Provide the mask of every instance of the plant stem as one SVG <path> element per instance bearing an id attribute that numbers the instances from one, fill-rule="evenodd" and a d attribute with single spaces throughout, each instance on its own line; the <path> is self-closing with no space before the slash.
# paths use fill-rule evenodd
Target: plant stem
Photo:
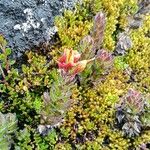
<path id="1" fill-rule="evenodd" d="M 6 78 L 4 77 L 6 77 L 2 68 L 1 63 L 0 65 L 0 70 L 4 79 Z"/>
<path id="2" fill-rule="evenodd" d="M 89 63 L 95 60 L 95 56 L 94 58 L 88 60 L 88 64 Z"/>

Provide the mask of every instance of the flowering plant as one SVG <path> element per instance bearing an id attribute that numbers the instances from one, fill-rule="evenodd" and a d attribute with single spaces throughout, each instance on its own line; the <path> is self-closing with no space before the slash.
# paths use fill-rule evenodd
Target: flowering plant
<path id="1" fill-rule="evenodd" d="M 130 137 L 137 135 L 139 135 L 143 127 L 144 127 L 142 123 L 143 121 L 141 120 L 145 119 L 145 123 L 147 120 L 147 118 L 146 117 L 144 118 L 144 113 L 145 115 L 146 116 L 148 114 L 145 109 L 146 101 L 146 100 L 143 95 L 139 92 L 133 89 L 129 89 L 127 94 L 123 96 L 122 100 L 121 98 L 121 103 L 119 104 L 117 108 L 116 116 L 118 123 L 123 127 L 121 127 L 125 134 L 129 136 Z"/>
<path id="2" fill-rule="evenodd" d="M 65 49 L 63 55 L 59 58 L 57 62 L 58 62 L 59 69 L 60 69 L 64 72 L 62 73 L 69 75 L 67 74 L 75 76 L 77 74 L 81 72 L 86 68 L 87 64 L 93 61 L 94 59 L 95 61 L 95 57 L 91 58 L 93 59 L 83 60 L 79 61 L 79 60 L 81 56 L 81 55 L 78 51 L 70 49 Z"/>
<path id="3" fill-rule="evenodd" d="M 105 19 L 106 21 L 105 15 L 101 12 L 99 12 L 95 17 L 94 21 L 94 25 L 93 30 L 91 34 L 86 36 L 82 39 L 78 48 L 80 49 L 81 53 L 75 50 L 66 48 L 64 51 L 63 55 L 57 60 L 58 66 L 61 71 L 62 75 L 72 76 L 71 77 L 72 80 L 77 74 L 81 73 L 81 83 L 82 81 L 87 83 L 89 81 L 94 80 L 97 78 L 99 78 L 100 73 L 101 75 L 102 70 L 105 71 L 112 66 L 113 61 L 113 57 L 111 53 L 110 53 L 106 50 L 102 49 L 102 44 L 104 31 L 105 25 Z M 89 65 L 87 66 L 90 62 L 94 62 Z"/>

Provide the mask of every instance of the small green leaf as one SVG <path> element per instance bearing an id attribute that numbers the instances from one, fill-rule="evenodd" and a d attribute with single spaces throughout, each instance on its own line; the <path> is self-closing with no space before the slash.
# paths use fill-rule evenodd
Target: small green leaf
<path id="1" fill-rule="evenodd" d="M 15 64 L 16 61 L 14 60 L 10 60 L 9 64 L 11 65 Z"/>
<path id="2" fill-rule="evenodd" d="M 6 48 L 5 52 L 6 50 L 6 55 L 10 55 L 11 53 L 11 49 L 10 48 Z"/>
<path id="3" fill-rule="evenodd" d="M 0 36 L 0 48 L 5 47 L 7 44 L 7 42 L 1 34 Z"/>
<path id="4" fill-rule="evenodd" d="M 0 60 L 3 61 L 5 60 L 6 56 L 4 54 L 0 54 Z"/>
<path id="5" fill-rule="evenodd" d="M 120 56 L 116 57 L 114 62 L 115 68 L 119 70 L 123 70 L 127 68 L 128 67 L 128 63 L 127 65 L 125 61 L 124 62 L 124 57 Z"/>

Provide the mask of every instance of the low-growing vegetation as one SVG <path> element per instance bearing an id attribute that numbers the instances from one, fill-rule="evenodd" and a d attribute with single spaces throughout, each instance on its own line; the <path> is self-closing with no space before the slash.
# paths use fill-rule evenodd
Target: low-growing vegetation
<path id="1" fill-rule="evenodd" d="M 77 4 L 74 10 L 66 10 L 63 15 L 56 18 L 55 24 L 58 28 L 58 38 L 56 44 L 46 47 L 44 51 L 40 49 L 37 51 L 30 51 L 26 52 L 25 62 L 19 68 L 16 62 L 12 57 L 11 49 L 7 47 L 7 42 L 4 37 L 0 35 L 0 119 L 0 150 L 71 150 L 75 149 L 80 150 L 146 150 L 150 149 L 150 49 L 149 51 L 150 43 L 150 16 L 148 13 L 140 15 L 143 22 L 141 26 L 133 28 L 129 24 L 128 17 L 132 18 L 138 11 L 138 0 L 84 0 Z"/>

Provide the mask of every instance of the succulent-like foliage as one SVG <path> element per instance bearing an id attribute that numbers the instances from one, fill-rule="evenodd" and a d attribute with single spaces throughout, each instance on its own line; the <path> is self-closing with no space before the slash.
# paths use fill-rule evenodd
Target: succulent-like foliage
<path id="1" fill-rule="evenodd" d="M 15 150 L 26 150 L 26 149 L 30 150 L 34 149 L 43 150 L 48 150 L 46 149 L 52 150 L 54 149 L 54 145 L 55 145 L 58 138 L 57 137 L 56 131 L 53 129 L 51 129 L 49 133 L 46 135 L 45 136 L 41 135 L 34 129 L 29 126 L 26 126 L 24 129 L 19 131 L 16 135 L 16 139 L 17 143 L 15 143 Z M 30 137 L 32 136 L 33 138 Z"/>
<path id="2" fill-rule="evenodd" d="M 150 148 L 149 143 L 150 145 L 150 133 L 148 129 L 147 131 L 145 131 L 139 136 L 135 138 L 134 147 L 136 147 L 137 149 L 146 148 L 144 150 L 146 149 L 147 150 Z"/>
<path id="3" fill-rule="evenodd" d="M 55 24 L 58 28 L 58 33 L 63 44 L 63 45 L 75 47 L 77 46 L 79 41 L 86 35 L 87 35 L 90 30 L 91 30 L 93 18 L 100 10 L 104 12 L 105 12 L 107 20 L 107 21 L 104 33 L 104 43 L 101 45 L 105 46 L 103 48 L 107 49 L 112 52 L 115 48 L 115 37 L 119 30 L 119 33 L 122 29 L 124 30 L 127 25 L 128 22 L 127 17 L 132 14 L 136 12 L 138 8 L 137 4 L 137 0 L 133 0 L 129 2 L 125 0 L 100 0 L 84 0 L 78 4 L 74 12 L 70 11 L 70 10 L 65 12 L 63 16 L 57 18 L 55 22 Z"/>
<path id="4" fill-rule="evenodd" d="M 53 126 L 56 126 L 60 124 L 61 123 L 66 112 L 70 107 L 74 100 L 73 98 L 72 100 L 72 96 L 73 88 L 77 87 L 76 86 L 75 83 L 70 80 L 70 78 L 67 78 L 65 75 L 65 78 L 61 76 L 61 74 L 55 70 L 53 70 L 51 74 L 53 79 L 53 82 L 50 91 L 45 91 L 43 94 L 44 106 L 41 112 L 41 124 Z"/>
<path id="5" fill-rule="evenodd" d="M 59 17 L 61 16 L 56 17 L 55 24 L 58 28 L 59 31 L 58 32 L 59 36 L 61 39 L 62 44 L 68 47 L 72 47 L 73 48 L 78 45 L 83 36 L 87 35 L 89 30 L 91 29 L 92 25 L 92 17 L 88 16 L 89 10 L 88 11 L 89 3 L 85 1 L 81 2 L 83 3 L 78 3 L 76 6 L 76 10 L 75 12 L 68 10 L 67 9 L 64 13 L 64 16 Z M 90 21 L 88 20 L 90 17 Z M 66 31 L 68 32 L 63 32 Z"/>
<path id="6" fill-rule="evenodd" d="M 144 110 L 145 110 L 141 118 L 142 122 L 144 127 L 150 127 L 150 98 L 148 95 L 146 98 L 145 107 L 144 105 Z"/>
<path id="7" fill-rule="evenodd" d="M 112 54 L 107 51 L 103 49 L 100 49 L 97 53 L 96 58 L 97 56 L 98 62 L 99 60 L 102 65 L 103 65 L 102 68 L 108 68 L 112 66 L 113 62 L 113 58 Z"/>
<path id="8" fill-rule="evenodd" d="M 143 25 L 139 28 L 132 30 L 130 34 L 131 39 L 133 44 L 132 48 L 130 48 L 127 56 L 126 57 L 126 61 L 132 69 L 134 71 L 136 83 L 138 83 L 138 85 L 134 84 L 136 85 L 136 88 L 142 89 L 144 92 L 146 89 L 146 92 L 150 93 L 150 75 L 149 77 L 150 71 L 149 67 L 150 61 L 149 57 L 150 55 L 149 47 L 150 39 L 148 36 L 147 36 L 149 32 L 149 27 L 148 29 L 150 22 L 150 15 L 146 15 L 143 19 Z M 137 37 L 140 35 L 140 38 Z"/>
<path id="9" fill-rule="evenodd" d="M 130 89 L 126 95 L 122 98 L 120 106 L 117 107 L 117 112 L 116 114 L 117 120 L 125 134 L 126 134 L 130 137 L 137 135 L 140 133 L 143 126 L 142 124 L 141 117 L 144 114 L 145 110 L 144 106 L 145 108 L 146 103 L 145 103 L 146 101 L 142 95 L 142 94 L 132 89 Z"/>
<path id="10" fill-rule="evenodd" d="M 129 75 L 131 71 L 130 70 L 132 69 L 128 67 L 130 66 L 126 63 L 125 58 L 124 56 L 116 56 L 114 59 L 114 67 L 119 70 L 129 70 Z"/>
<path id="11" fill-rule="evenodd" d="M 105 26 L 105 21 L 106 19 L 104 13 L 100 12 L 96 14 L 94 21 L 94 23 L 92 35 L 94 42 L 93 46 L 93 50 L 97 50 L 101 48 L 101 46 L 103 39 L 104 32 Z"/>
<path id="12" fill-rule="evenodd" d="M 31 133 L 30 129 L 28 129 L 27 127 L 25 128 L 24 129 L 19 131 L 18 133 L 17 131 L 16 137 L 18 142 L 15 144 L 15 149 L 18 150 L 26 150 L 24 149 L 32 150 L 34 147 L 33 142 L 32 144 L 31 140 L 30 136 L 31 138 Z"/>
<path id="13" fill-rule="evenodd" d="M 81 58 L 85 59 L 94 58 L 93 62 L 87 65 L 87 67 L 83 73 L 81 75 L 81 82 L 83 82 L 84 81 L 86 83 L 90 81 L 91 80 L 93 81 L 100 77 L 100 76 L 103 72 L 104 74 L 112 67 L 113 59 L 112 54 L 110 53 L 106 50 L 102 49 L 102 43 L 104 34 L 105 24 L 106 18 L 104 13 L 103 12 L 99 12 L 95 15 L 93 29 L 90 35 L 86 36 L 81 40 L 79 48 L 81 50 L 82 54 L 81 53 Z M 88 78 L 91 77 L 91 79 Z"/>
<path id="14" fill-rule="evenodd" d="M 92 31 L 90 35 L 86 36 L 82 39 L 80 43 L 80 47 L 78 48 L 80 48 L 82 52 L 82 56 L 80 57 L 83 57 L 85 59 L 94 57 L 97 51 L 97 50 L 101 49 L 102 45 L 103 38 L 104 36 L 105 23 L 106 17 L 105 19 L 105 14 L 101 12 L 98 12 L 95 17 L 94 19 L 94 23 Z"/>
<path id="15" fill-rule="evenodd" d="M 10 59 L 11 50 L 7 46 L 6 40 L 0 35 L 0 111 L 6 114 L 10 112 L 16 113 L 18 124 L 17 133 L 13 136 L 14 132 L 4 135 L 0 127 L 0 135 L 7 138 L 0 138 L 4 141 L 7 148 L 4 147 L 0 149 L 33 150 L 31 149 L 44 150 L 53 150 L 62 149 L 70 150 L 75 149 L 86 150 L 96 150 L 103 149 L 107 150 L 114 149 L 124 150 L 131 149 L 149 149 L 150 135 L 150 105 L 148 93 L 150 93 L 149 49 L 149 30 L 150 18 L 147 14 L 147 1 L 141 2 L 138 12 L 137 0 L 84 0 L 77 3 L 75 9 L 65 11 L 63 15 L 56 18 L 55 24 L 58 28 L 58 43 L 52 46 L 48 46 L 47 44 L 43 44 L 41 48 L 33 52 L 27 52 L 24 64 L 18 70 L 13 64 L 15 62 Z M 133 18 L 131 15 L 137 11 Z M 128 18 L 130 24 L 127 26 Z M 11 136 L 12 140 L 8 141 Z M 44 52 L 40 50 L 44 48 Z M 63 56 L 59 56 L 61 52 Z"/>
<path id="16" fill-rule="evenodd" d="M 4 114 L 0 113 L 0 148 L 1 150 L 5 150 L 10 148 L 12 143 L 13 143 L 12 137 L 13 133 L 14 135 L 17 129 L 17 121 L 16 116 L 15 114 L 7 113 L 9 114 Z"/>
<path id="17" fill-rule="evenodd" d="M 95 59 L 92 63 L 88 64 L 83 73 L 81 73 L 81 83 L 84 84 L 95 82 L 96 83 L 102 76 L 106 74 L 106 76 L 111 69 L 112 69 L 113 65 L 113 57 L 111 53 L 106 50 L 102 49 L 101 49 L 99 50 L 98 51 L 96 55 L 95 53 Z"/>
<path id="18" fill-rule="evenodd" d="M 39 118 L 38 114 L 42 105 L 42 99 L 41 97 L 43 92 L 50 87 L 51 83 L 50 72 L 49 68 L 50 66 L 46 59 L 46 58 L 36 54 L 34 56 L 34 54 L 30 52 L 27 54 L 28 58 L 28 64 L 24 65 L 23 64 L 21 70 L 19 73 L 17 69 L 10 69 L 8 74 L 6 77 L 6 83 L 2 84 L 1 87 L 2 98 L 5 99 L 4 102 L 4 107 L 3 112 L 7 112 L 7 107 L 9 107 L 9 111 L 13 111 L 14 113 L 15 111 L 18 116 L 19 120 L 19 122 L 25 121 L 25 120 L 30 124 L 33 117 L 33 113 L 35 118 L 36 118 L 34 123 L 38 125 L 38 118 Z M 21 124 L 24 125 L 24 124 L 25 123 Z"/>

